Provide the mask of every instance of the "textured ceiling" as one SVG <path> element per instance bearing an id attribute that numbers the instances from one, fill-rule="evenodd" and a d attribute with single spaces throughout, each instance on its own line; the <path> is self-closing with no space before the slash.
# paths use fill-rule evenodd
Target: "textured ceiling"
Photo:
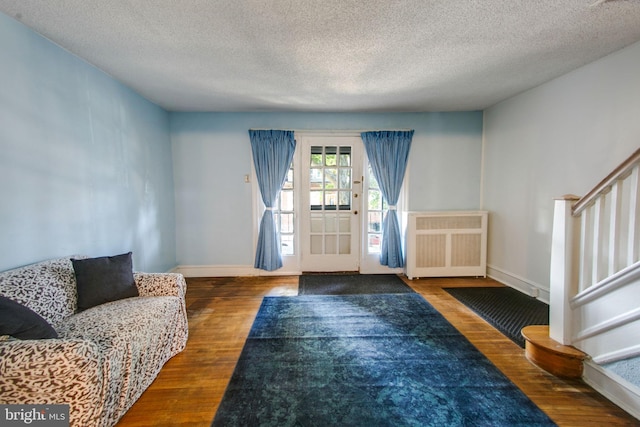
<path id="1" fill-rule="evenodd" d="M 0 10 L 123 82 L 148 99 L 172 111 L 446 111 L 482 109 L 640 40 L 640 0 L 237 0 L 0 0 Z"/>

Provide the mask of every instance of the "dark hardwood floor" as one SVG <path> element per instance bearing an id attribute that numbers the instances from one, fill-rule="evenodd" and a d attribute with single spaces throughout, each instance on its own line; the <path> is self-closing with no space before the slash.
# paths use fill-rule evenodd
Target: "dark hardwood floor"
<path id="1" fill-rule="evenodd" d="M 212 421 L 263 297 L 267 295 L 297 295 L 298 277 L 294 276 L 270 277 L 188 278 L 187 302 L 190 336 L 186 349 L 167 363 L 151 386 L 121 420 L 117 426 L 208 426 Z M 640 422 L 610 402 L 581 381 L 557 379 L 526 360 L 523 350 L 444 291 L 442 287 L 467 286 L 503 286 L 493 280 L 469 278 L 423 279 L 410 281 L 404 278 L 407 284 L 422 295 L 560 426 L 639 426 Z"/>

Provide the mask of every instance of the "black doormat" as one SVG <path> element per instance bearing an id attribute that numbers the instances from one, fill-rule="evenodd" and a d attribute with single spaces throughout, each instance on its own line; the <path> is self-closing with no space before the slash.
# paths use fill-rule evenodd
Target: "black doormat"
<path id="1" fill-rule="evenodd" d="M 299 281 L 299 288 L 298 295 L 343 295 L 366 294 L 388 294 L 408 293 L 415 292 L 396 275 L 389 274 L 377 275 L 347 274 L 305 274 L 300 276 Z"/>
<path id="2" fill-rule="evenodd" d="M 545 303 L 510 287 L 472 287 L 470 288 L 445 288 L 445 290 L 521 347 L 525 347 L 525 341 L 521 334 L 521 329 L 529 325 L 549 325 L 549 306 Z"/>

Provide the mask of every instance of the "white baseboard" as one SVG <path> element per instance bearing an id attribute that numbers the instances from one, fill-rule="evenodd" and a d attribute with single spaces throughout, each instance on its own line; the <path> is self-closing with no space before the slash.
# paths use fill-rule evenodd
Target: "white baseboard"
<path id="1" fill-rule="evenodd" d="M 521 277 L 517 275 L 506 271 L 494 266 L 488 265 L 487 268 L 487 276 L 495 280 L 520 291 L 528 295 L 536 298 L 548 304 L 550 300 L 550 291 L 541 285 Z"/>
<path id="2" fill-rule="evenodd" d="M 171 271 L 182 274 L 186 277 L 209 277 L 264 276 L 275 276 L 298 275 L 302 274 L 298 271 L 292 271 L 278 270 L 270 272 L 254 268 L 253 266 L 245 265 L 179 265 Z"/>
<path id="3" fill-rule="evenodd" d="M 285 267 L 274 271 L 268 271 L 257 269 L 250 265 L 179 265 L 170 270 L 170 272 L 183 274 L 186 277 L 221 277 L 274 276 L 297 276 L 302 274 L 302 271 Z M 404 274 L 403 268 L 392 269 L 383 266 L 379 268 L 371 268 L 365 271 L 361 270 L 360 274 Z"/>
<path id="4" fill-rule="evenodd" d="M 589 360 L 585 360 L 583 365 L 584 367 L 583 380 L 601 394 L 611 401 L 636 418 L 640 419 L 640 389 L 614 373 L 604 369 L 600 366 Z"/>

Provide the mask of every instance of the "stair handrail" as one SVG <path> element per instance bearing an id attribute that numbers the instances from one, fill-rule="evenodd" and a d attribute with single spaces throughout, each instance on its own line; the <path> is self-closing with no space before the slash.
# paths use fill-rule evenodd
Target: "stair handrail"
<path id="1" fill-rule="evenodd" d="M 598 252 L 588 252 L 599 247 L 600 239 L 617 239 L 619 231 L 617 217 L 612 228 L 606 231 L 608 235 L 592 237 L 588 240 L 583 239 L 589 230 L 588 215 L 594 215 L 595 227 L 599 227 L 599 222 L 607 220 L 606 214 L 617 215 L 622 189 L 622 182 L 631 177 L 628 194 L 632 199 L 629 205 L 629 218 L 636 218 L 640 211 L 640 147 L 582 198 L 571 195 L 566 195 L 555 200 L 550 269 L 550 337 L 561 344 L 573 345 L 575 323 L 573 318 L 571 302 L 579 293 L 601 282 L 605 272 L 607 277 L 616 273 L 620 267 L 625 268 L 637 261 L 638 249 L 636 241 L 640 228 L 637 219 L 629 224 L 626 259 L 623 266 L 614 253 L 610 254 L 607 266 L 599 264 Z M 612 203 L 605 214 L 601 216 L 604 204 L 604 197 L 614 190 Z M 600 212 L 591 213 L 586 209 L 598 204 Z M 617 246 L 612 246 L 617 253 Z"/>
<path id="2" fill-rule="evenodd" d="M 572 216 L 579 216 L 583 210 L 591 204 L 600 195 L 608 191 L 613 184 L 618 180 L 623 179 L 627 174 L 631 173 L 632 169 L 640 162 L 640 147 L 634 153 L 617 167 L 605 178 L 590 191 L 573 205 L 572 210 Z"/>

